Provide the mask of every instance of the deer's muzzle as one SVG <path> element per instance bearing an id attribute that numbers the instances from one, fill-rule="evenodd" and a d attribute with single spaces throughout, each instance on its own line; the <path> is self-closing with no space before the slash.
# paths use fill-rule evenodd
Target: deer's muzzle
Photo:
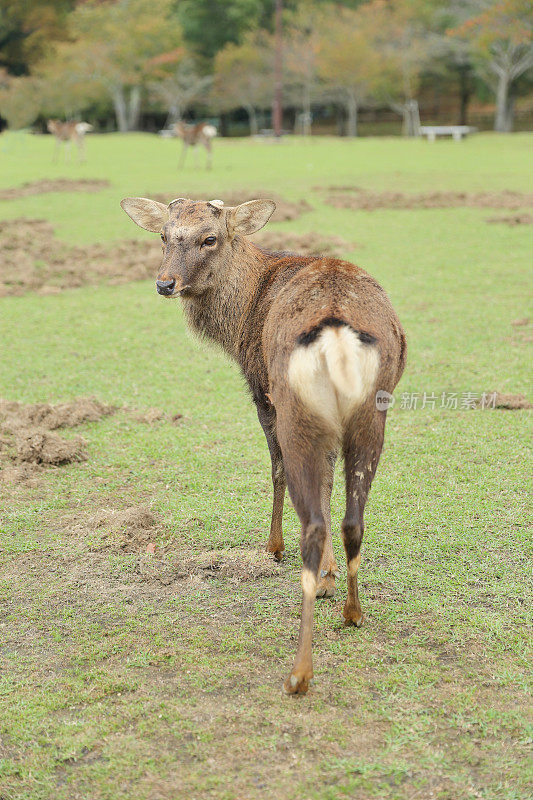
<path id="1" fill-rule="evenodd" d="M 156 280 L 156 284 L 157 292 L 162 295 L 167 296 L 172 294 L 174 290 L 176 282 L 174 278 L 170 280 Z"/>

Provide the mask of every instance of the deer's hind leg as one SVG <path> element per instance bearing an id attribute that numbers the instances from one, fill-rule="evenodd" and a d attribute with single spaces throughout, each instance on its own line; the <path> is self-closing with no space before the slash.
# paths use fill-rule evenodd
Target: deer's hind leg
<path id="1" fill-rule="evenodd" d="M 303 593 L 301 617 L 297 651 L 293 667 L 285 683 L 285 690 L 291 694 L 306 693 L 313 675 L 312 654 L 312 635 L 315 600 L 320 567 L 327 535 L 327 528 L 322 505 L 323 489 L 329 470 L 327 455 L 332 448 L 326 434 L 314 432 L 295 414 L 290 414 L 288 408 L 282 415 L 278 415 L 277 429 L 290 496 L 301 523 L 300 545 L 303 564 L 301 579 Z"/>
<path id="2" fill-rule="evenodd" d="M 331 497 L 336 459 L 338 453 L 334 450 L 327 455 L 327 467 L 322 489 L 322 498 L 321 496 L 322 509 L 326 524 L 326 539 L 320 567 L 320 572 L 316 592 L 317 598 L 325 597 L 326 598 L 333 597 L 335 593 L 335 580 L 338 575 L 338 568 L 333 549 L 331 525 Z"/>
<path id="3" fill-rule="evenodd" d="M 343 613 L 345 624 L 360 627 L 365 619 L 358 596 L 358 572 L 361 560 L 360 550 L 364 531 L 364 510 L 366 502 L 379 460 L 383 444 L 385 417 L 384 412 L 378 412 L 364 432 L 361 428 L 349 431 L 344 437 L 343 450 L 345 465 L 346 491 L 346 512 L 341 527 L 347 562 L 347 597 Z"/>

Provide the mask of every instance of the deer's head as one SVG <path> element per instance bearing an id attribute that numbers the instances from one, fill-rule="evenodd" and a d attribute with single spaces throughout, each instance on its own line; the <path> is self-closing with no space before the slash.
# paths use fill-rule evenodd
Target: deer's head
<path id="1" fill-rule="evenodd" d="M 137 225 L 149 231 L 159 233 L 162 241 L 163 258 L 156 285 L 159 294 L 173 298 L 180 296 L 200 296 L 221 281 L 226 273 L 229 279 L 235 244 L 240 235 L 249 235 L 259 230 L 267 223 L 275 209 L 275 203 L 271 200 L 253 200 L 234 207 L 224 207 L 222 200 L 196 201 L 180 198 L 172 201 L 168 206 L 147 198 L 126 198 L 120 203 L 123 209 Z"/>

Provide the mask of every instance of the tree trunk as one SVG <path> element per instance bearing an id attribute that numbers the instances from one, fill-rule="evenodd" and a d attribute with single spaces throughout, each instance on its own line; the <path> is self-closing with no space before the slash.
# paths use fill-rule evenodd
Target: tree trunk
<path id="1" fill-rule="evenodd" d="M 419 113 L 418 102 L 415 100 L 409 100 L 402 105 L 403 128 L 403 135 L 409 137 L 415 137 L 419 135 L 420 120 Z"/>
<path id="2" fill-rule="evenodd" d="M 245 107 L 248 114 L 250 130 L 250 135 L 255 137 L 258 133 L 258 125 L 257 116 L 255 108 L 252 105 L 248 104 Z"/>
<path id="3" fill-rule="evenodd" d="M 466 64 L 458 66 L 459 89 L 460 99 L 459 116 L 459 120 L 458 124 L 464 126 L 468 125 L 468 108 L 472 92 L 472 87 L 470 73 L 470 66 Z"/>
<path id="4" fill-rule="evenodd" d="M 505 132 L 512 132 L 514 127 L 515 98 L 511 95 L 509 95 L 507 105 L 506 115 L 505 122 Z"/>
<path id="5" fill-rule="evenodd" d="M 509 103 L 509 77 L 507 73 L 503 71 L 500 72 L 496 98 L 496 112 L 494 130 L 500 132 L 505 132 L 507 129 L 509 111 L 508 107 Z"/>
<path id="6" fill-rule="evenodd" d="M 347 123 L 347 135 L 350 137 L 357 137 L 357 110 L 358 112 L 356 97 L 352 94 L 347 95 L 346 107 L 348 116 Z"/>
<path id="7" fill-rule="evenodd" d="M 343 107 L 339 104 L 337 104 L 336 107 L 337 135 L 341 137 L 345 135 L 345 127 L 344 112 Z"/>
<path id="8" fill-rule="evenodd" d="M 312 119 L 311 92 L 311 88 L 310 81 L 306 81 L 304 89 L 303 103 L 302 134 L 305 136 L 311 136 L 312 130 L 311 131 Z"/>
<path id="9" fill-rule="evenodd" d="M 125 133 L 128 129 L 128 124 L 126 102 L 123 87 L 119 86 L 114 88 L 112 91 L 112 96 L 118 130 Z"/>
<path id="10" fill-rule="evenodd" d="M 132 131 L 138 129 L 140 120 L 141 102 L 141 89 L 139 86 L 135 86 L 130 89 L 128 116 L 128 130 Z"/>

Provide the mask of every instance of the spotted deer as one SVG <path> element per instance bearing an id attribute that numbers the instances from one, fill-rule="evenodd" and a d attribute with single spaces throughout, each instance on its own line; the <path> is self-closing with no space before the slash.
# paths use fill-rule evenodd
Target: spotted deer
<path id="1" fill-rule="evenodd" d="M 67 147 L 73 142 L 78 146 L 78 156 L 80 161 L 85 161 L 85 134 L 94 128 L 91 124 L 84 122 L 62 122 L 56 119 L 50 119 L 47 123 L 47 130 L 54 135 L 55 141 L 53 160 L 57 160 L 61 144 L 65 145 L 65 160 L 67 157 Z"/>
<path id="2" fill-rule="evenodd" d="M 267 549 L 278 561 L 284 555 L 282 516 L 286 485 L 301 523 L 302 586 L 303 594 L 299 639 L 294 665 L 284 685 L 288 694 L 306 693 L 313 675 L 311 646 L 315 597 L 333 596 L 338 569 L 332 545 L 330 503 L 336 456 L 341 450 L 345 466 L 346 509 L 341 528 L 347 563 L 347 596 L 343 612 L 345 624 L 359 626 L 364 622 L 357 587 L 365 505 L 383 445 L 387 403 L 379 400 L 390 397 L 403 371 L 406 351 L 403 329 L 384 290 L 369 274 L 351 263 L 331 258 L 264 251 L 247 238 L 265 225 L 276 207 L 272 200 L 255 200 L 230 208 L 218 200 L 206 202 L 178 198 L 167 205 L 145 198 L 125 198 L 120 205 L 138 226 L 161 235 L 163 256 L 156 284 L 158 294 L 170 299 L 180 298 L 190 327 L 200 335 L 215 341 L 238 363 L 247 382 L 266 438 L 272 462 L 273 508 Z"/>
<path id="3" fill-rule="evenodd" d="M 214 126 L 204 122 L 193 125 L 187 125 L 182 122 L 176 122 L 172 127 L 174 135 L 180 138 L 183 143 L 182 150 L 178 166 L 180 169 L 184 166 L 187 153 L 189 147 L 203 146 L 206 151 L 206 169 L 211 169 L 212 165 L 212 139 L 217 135 L 217 130 Z"/>

